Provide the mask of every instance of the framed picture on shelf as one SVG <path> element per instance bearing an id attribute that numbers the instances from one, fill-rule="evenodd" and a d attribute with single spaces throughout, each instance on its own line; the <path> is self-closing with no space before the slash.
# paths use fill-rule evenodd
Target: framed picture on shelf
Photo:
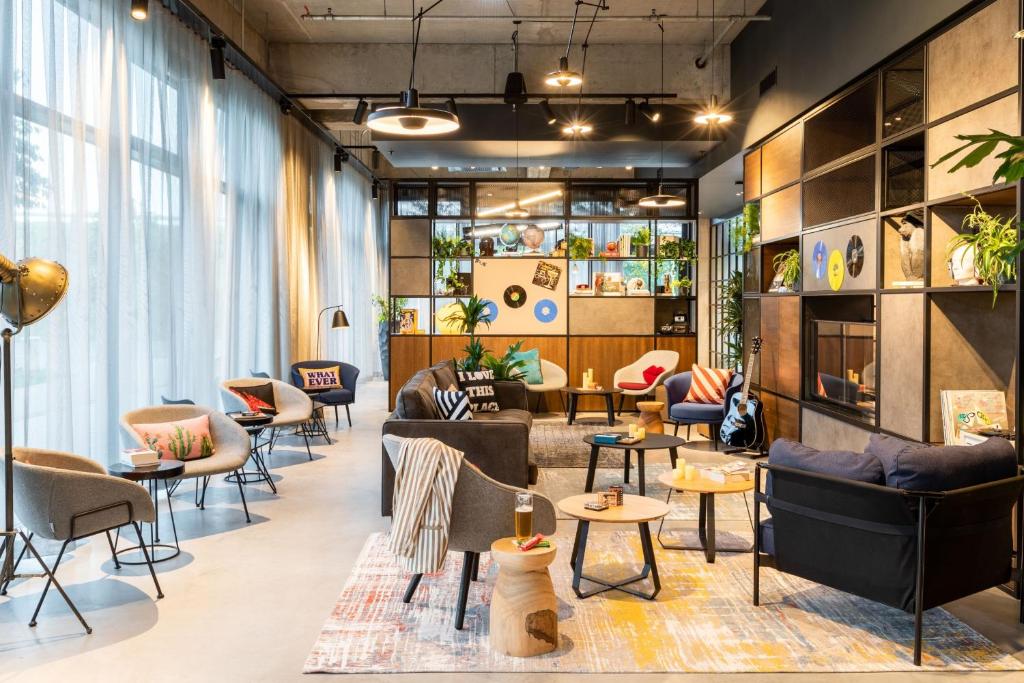
<path id="1" fill-rule="evenodd" d="M 946 445 L 969 445 L 964 438 L 964 432 L 977 432 L 981 430 L 1000 429 L 1010 429 L 1004 392 L 995 390 L 941 390 L 940 395 L 944 441 Z"/>
<path id="2" fill-rule="evenodd" d="M 399 314 L 399 334 L 416 334 L 418 327 L 418 310 L 413 308 L 402 308 Z"/>

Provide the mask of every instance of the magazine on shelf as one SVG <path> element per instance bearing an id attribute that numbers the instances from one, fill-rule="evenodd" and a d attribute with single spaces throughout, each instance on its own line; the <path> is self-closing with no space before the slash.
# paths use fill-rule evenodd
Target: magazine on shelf
<path id="1" fill-rule="evenodd" d="M 947 445 L 969 445 L 962 435 L 966 432 L 976 432 L 992 428 L 1009 429 L 1013 427 L 1008 423 L 1005 395 L 1002 391 L 992 390 L 941 390 L 940 395 L 944 442 Z"/>

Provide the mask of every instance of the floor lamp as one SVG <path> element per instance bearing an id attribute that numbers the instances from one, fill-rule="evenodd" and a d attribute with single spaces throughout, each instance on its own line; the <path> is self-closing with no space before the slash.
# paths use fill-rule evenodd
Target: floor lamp
<path id="1" fill-rule="evenodd" d="M 37 258 L 28 258 L 16 263 L 0 254 L 0 315 L 12 326 L 2 330 L 2 355 L 4 418 L 4 485 L 5 523 L 2 548 L 3 562 L 0 572 L 0 593 L 5 594 L 10 581 L 20 578 L 48 577 L 89 633 L 90 629 L 77 609 L 24 533 L 14 530 L 14 513 L 12 392 L 11 343 L 13 336 L 21 332 L 24 326 L 37 322 L 59 304 L 66 292 L 68 284 L 68 271 L 59 263 Z M 15 541 L 18 537 L 42 568 L 44 574 L 15 574 L 13 561 Z"/>
<path id="2" fill-rule="evenodd" d="M 317 320 L 317 359 L 320 359 L 321 322 L 323 314 L 330 310 L 335 310 L 332 320 L 331 328 L 349 328 L 349 322 L 345 313 L 340 305 L 326 307 L 319 312 Z"/>

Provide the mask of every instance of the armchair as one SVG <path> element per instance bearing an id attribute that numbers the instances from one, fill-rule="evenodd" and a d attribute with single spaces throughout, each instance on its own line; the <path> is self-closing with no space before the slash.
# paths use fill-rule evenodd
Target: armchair
<path id="1" fill-rule="evenodd" d="M 523 381 L 523 383 L 529 393 L 537 395 L 536 408 L 539 412 L 541 402 L 544 394 L 552 391 L 556 391 L 562 403 L 563 413 L 565 410 L 564 398 L 560 390 L 568 385 L 568 376 L 565 370 L 553 362 L 544 359 L 540 359 L 541 372 L 543 379 L 543 383 L 539 384 L 529 384 Z"/>
<path id="2" fill-rule="evenodd" d="M 717 450 L 719 429 L 725 418 L 725 404 L 710 404 L 685 402 L 692 380 L 692 371 L 687 371 L 675 375 L 665 380 L 664 385 L 666 392 L 666 403 L 668 418 L 675 426 L 676 435 L 681 424 L 687 426 L 687 439 L 689 439 L 691 426 L 697 424 L 707 424 L 711 433 L 715 449 Z M 734 373 L 726 390 L 742 386 L 744 377 L 740 374 Z"/>
<path id="3" fill-rule="evenodd" d="M 463 552 L 463 562 L 459 597 L 457 602 L 455 629 L 462 630 L 470 581 L 476 581 L 480 552 L 489 552 L 492 541 L 515 535 L 514 522 L 515 494 L 526 489 L 503 484 L 490 478 L 467 460 L 463 458 L 453 495 L 449 535 L 448 551 Z M 550 500 L 535 491 L 533 515 L 534 531 L 547 535 L 555 533 L 556 519 L 554 506 Z M 393 467 L 397 468 L 403 438 L 386 433 L 382 438 L 385 451 Z M 411 601 L 423 575 L 413 574 L 402 601 L 407 603 Z"/>
<path id="4" fill-rule="evenodd" d="M 248 410 L 248 405 L 236 394 L 231 391 L 229 387 L 241 387 L 262 385 L 270 382 L 274 390 L 274 401 L 277 413 L 266 427 L 273 429 L 268 452 L 272 452 L 280 428 L 292 426 L 296 428 L 296 433 L 303 437 L 309 460 L 313 460 L 309 446 L 309 426 L 313 412 L 313 401 L 303 391 L 281 380 L 249 377 L 226 380 L 221 383 L 222 404 L 227 412 L 239 412 Z"/>
<path id="5" fill-rule="evenodd" d="M 333 406 L 337 425 L 338 421 L 338 406 L 345 406 L 349 428 L 352 424 L 349 406 L 354 403 L 359 369 L 352 365 L 338 361 L 311 360 L 296 363 L 291 366 L 291 380 L 293 384 L 301 389 L 304 385 L 299 368 L 320 369 L 331 367 L 340 367 L 342 388 L 324 392 L 316 395 L 313 399 L 315 403 L 324 406 Z"/>
<path id="6" fill-rule="evenodd" d="M 152 500 L 146 490 L 137 484 L 108 474 L 100 464 L 85 457 L 57 451 L 23 448 L 14 448 L 15 515 L 30 533 L 29 539 L 38 536 L 63 542 L 33 614 L 29 626 L 35 626 L 38 615 L 67 547 L 71 542 L 101 533 L 106 535 L 116 567 L 120 567 L 109 532 L 122 526 L 130 525 L 134 528 L 156 589 L 158 599 L 163 596 L 138 522 L 154 522 L 156 514 Z M 58 584 L 57 587 L 86 630 L 91 633 L 90 627 Z M 17 559 L 19 564 L 25 554 L 24 547 Z"/>
<path id="7" fill-rule="evenodd" d="M 654 392 L 661 383 L 675 372 L 679 359 L 678 352 L 670 350 L 653 350 L 644 354 L 633 363 L 617 370 L 613 376 L 613 387 L 623 390 L 619 401 L 618 414 L 622 412 L 624 400 L 627 395 L 637 397 L 646 396 Z M 648 382 L 643 374 L 644 370 L 652 366 L 665 368 L 653 381 Z"/>

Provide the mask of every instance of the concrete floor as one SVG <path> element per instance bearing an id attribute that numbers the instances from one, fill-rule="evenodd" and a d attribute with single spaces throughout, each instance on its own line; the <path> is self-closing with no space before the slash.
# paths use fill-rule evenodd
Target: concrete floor
<path id="1" fill-rule="evenodd" d="M 274 681 L 301 680 L 301 667 L 336 599 L 367 534 L 387 528 L 379 513 L 380 424 L 386 416 L 386 384 L 372 382 L 360 388 L 360 401 L 353 410 L 354 428 L 338 427 L 335 444 L 314 446 L 314 463 L 293 440 L 278 448 L 271 460 L 280 495 L 271 496 L 263 485 L 246 487 L 253 523 L 245 524 L 236 487 L 212 483 L 204 513 L 190 505 L 191 490 L 176 495 L 175 516 L 183 550 L 179 558 L 156 565 L 166 598 L 156 602 L 154 588 L 145 568 L 114 569 L 105 543 L 99 538 L 80 544 L 62 565 L 58 576 L 95 630 L 87 637 L 56 593 L 51 591 L 35 629 L 26 626 L 42 586 L 40 579 L 14 584 L 7 598 L 0 598 L 0 681 Z M 949 606 L 952 612 L 1024 661 L 1024 628 L 1016 623 L 1016 602 L 998 591 L 990 591 Z M 698 681 L 819 680 L 823 675 L 587 675 L 588 680 Z M 399 680 L 434 681 L 567 681 L 579 675 L 441 675 L 395 676 Z M 832 675 L 830 681 L 932 681 L 964 674 L 914 674 Z M 1024 680 L 1024 674 L 972 674 L 974 680 Z M 345 680 L 368 680 L 382 677 L 354 676 Z"/>

